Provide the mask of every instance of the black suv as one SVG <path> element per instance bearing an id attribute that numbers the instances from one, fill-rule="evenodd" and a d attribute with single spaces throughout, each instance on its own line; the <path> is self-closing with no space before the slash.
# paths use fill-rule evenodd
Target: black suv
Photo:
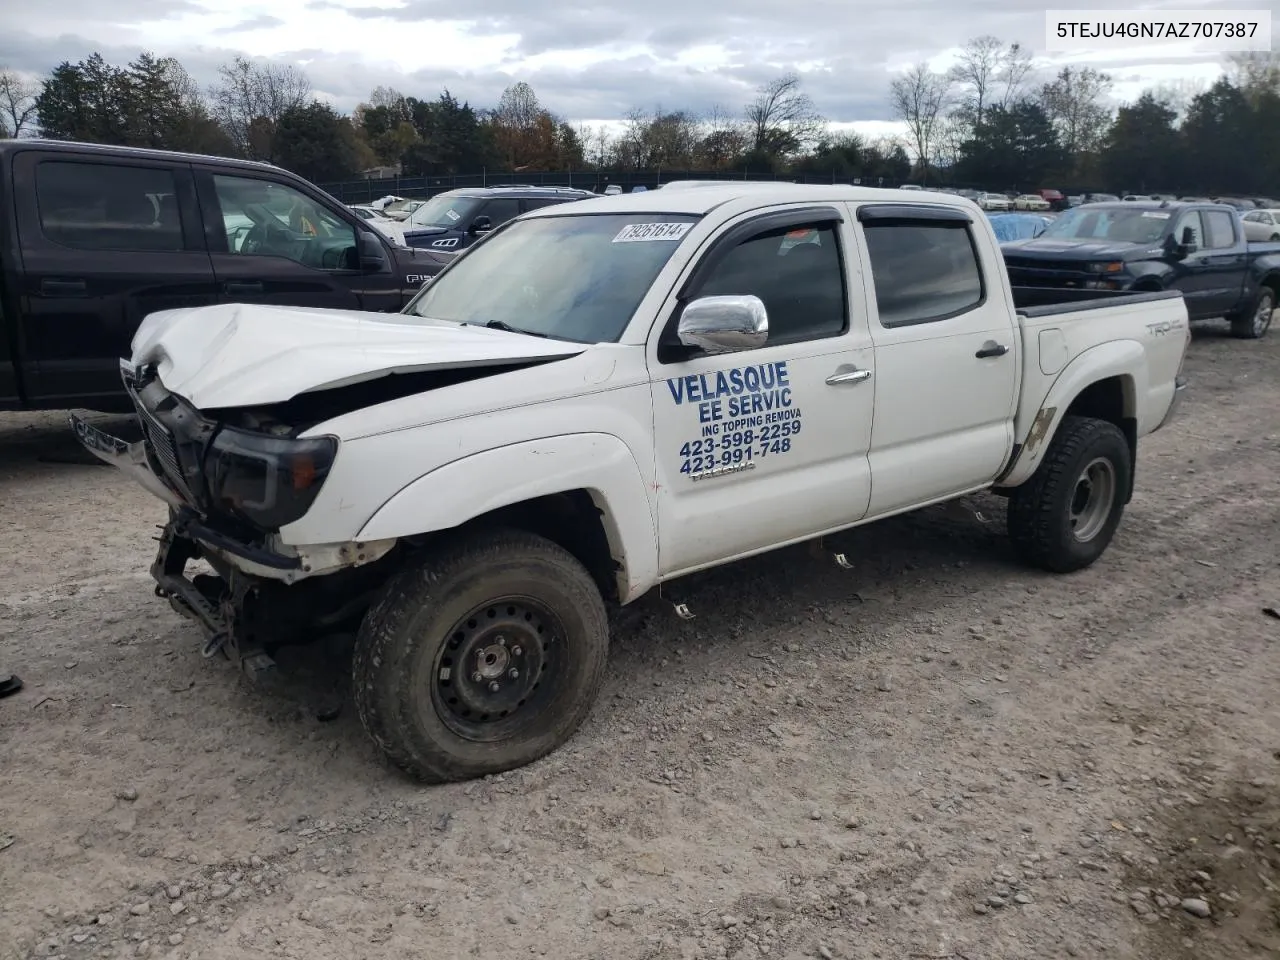
<path id="1" fill-rule="evenodd" d="M 124 147 L 24 139 L 0 141 L 0 409 L 130 409 L 118 368 L 142 319 L 155 311 L 232 302 L 395 312 L 452 259 L 446 252 L 398 247 L 332 197 L 298 176 L 267 164 Z"/>
<path id="2" fill-rule="evenodd" d="M 548 187 L 528 185 L 511 185 L 489 188 L 458 189 L 438 194 L 416 209 L 404 222 L 404 241 L 407 246 L 446 252 L 459 252 L 472 244 L 480 237 L 525 212 L 547 206 L 594 197 L 591 191 L 565 187 Z"/>

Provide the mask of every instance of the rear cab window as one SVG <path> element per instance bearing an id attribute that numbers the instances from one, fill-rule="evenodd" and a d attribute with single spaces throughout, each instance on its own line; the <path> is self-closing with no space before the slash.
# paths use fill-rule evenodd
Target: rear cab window
<path id="1" fill-rule="evenodd" d="M 183 229 L 174 174 L 169 169 L 45 159 L 36 166 L 35 193 L 41 231 L 49 241 L 68 248 L 86 250 L 158 252 L 185 250 Z"/>
<path id="2" fill-rule="evenodd" d="M 862 227 L 870 262 L 880 325 L 887 328 L 942 321 L 965 313 L 983 304 L 986 296 L 982 266 L 970 225 L 965 219 L 885 219 L 864 219 Z"/>

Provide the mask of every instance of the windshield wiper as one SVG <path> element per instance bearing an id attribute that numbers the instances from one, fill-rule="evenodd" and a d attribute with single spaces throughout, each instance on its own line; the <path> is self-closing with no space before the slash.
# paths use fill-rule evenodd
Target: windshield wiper
<path id="1" fill-rule="evenodd" d="M 548 338 L 548 334 L 530 331 L 513 327 L 504 321 L 500 320 L 492 320 L 482 325 L 486 328 L 518 333 L 543 338 Z"/>

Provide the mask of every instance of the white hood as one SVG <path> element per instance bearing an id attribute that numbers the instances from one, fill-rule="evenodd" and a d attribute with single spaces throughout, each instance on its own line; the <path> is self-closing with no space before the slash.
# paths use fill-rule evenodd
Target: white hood
<path id="1" fill-rule="evenodd" d="M 231 304 L 156 312 L 146 318 L 134 336 L 132 362 L 138 365 L 156 363 L 163 385 L 199 408 L 242 407 L 282 402 L 303 393 L 343 386 L 391 374 L 474 366 L 507 365 L 535 359 L 563 358 L 581 353 L 587 346 L 520 334 L 396 314 L 242 304 Z"/>

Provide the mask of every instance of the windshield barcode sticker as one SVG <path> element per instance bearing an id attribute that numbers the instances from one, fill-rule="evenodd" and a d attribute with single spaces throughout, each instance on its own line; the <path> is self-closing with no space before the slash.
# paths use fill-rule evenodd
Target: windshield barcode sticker
<path id="1" fill-rule="evenodd" d="M 1170 218 L 1170 213 L 1159 211 L 1144 211 L 1141 215 L 1143 218 L 1158 219 L 1164 220 Z"/>
<path id="2" fill-rule="evenodd" d="M 689 222 L 673 222 L 671 223 L 649 223 L 627 224 L 613 239 L 613 243 L 667 240 L 680 240 L 693 224 Z"/>

